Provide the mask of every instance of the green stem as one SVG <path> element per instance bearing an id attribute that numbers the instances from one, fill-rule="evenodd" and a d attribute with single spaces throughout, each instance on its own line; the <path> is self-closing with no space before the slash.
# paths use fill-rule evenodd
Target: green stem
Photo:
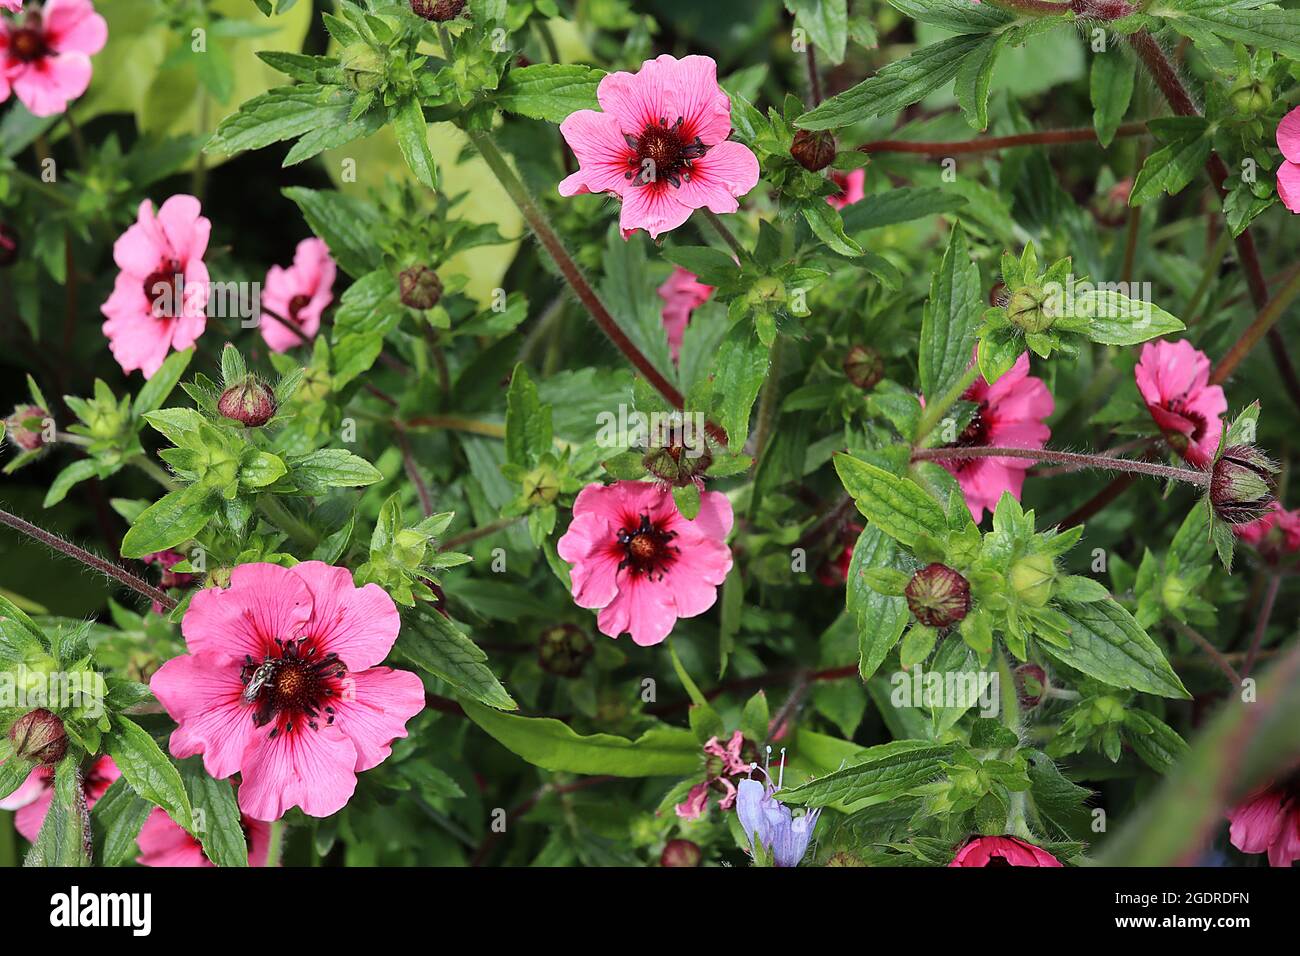
<path id="1" fill-rule="evenodd" d="M 287 533 L 292 541 L 298 546 L 307 550 L 312 550 L 319 544 L 319 537 L 313 529 L 295 516 L 272 494 L 266 493 L 258 496 L 257 505 L 259 512 L 268 520 Z"/>
<path id="2" fill-rule="evenodd" d="M 284 833 L 284 820 L 271 821 L 268 842 L 267 867 L 274 867 L 280 864 Z"/>
<path id="3" fill-rule="evenodd" d="M 710 224 L 731 249 L 736 258 L 743 261 L 748 255 L 744 248 L 718 215 L 706 207 L 702 207 L 701 211 Z"/>
<path id="4" fill-rule="evenodd" d="M 770 363 L 760 401 L 759 418 L 754 447 L 754 467 L 757 469 L 770 440 L 778 409 L 781 368 L 782 344 L 778 338 L 771 351 Z"/>
<path id="5" fill-rule="evenodd" d="M 1229 228 L 1223 228 L 1206 260 L 1199 284 L 1190 298 L 1182 313 L 1186 318 L 1186 325 L 1190 328 L 1196 323 L 1202 304 L 1218 273 L 1233 237 Z"/>
<path id="6" fill-rule="evenodd" d="M 172 477 L 150 459 L 141 455 L 137 455 L 129 460 L 129 463 L 151 477 L 169 491 L 176 490 L 178 486 Z"/>
<path id="7" fill-rule="evenodd" d="M 1236 341 L 1232 347 L 1216 365 L 1210 378 L 1211 384 L 1220 384 L 1225 381 L 1253 348 L 1273 327 L 1300 293 L 1300 272 L 1295 272 L 1288 280 L 1268 301 L 1251 324 Z"/>
<path id="8" fill-rule="evenodd" d="M 505 437 L 505 428 L 503 424 L 472 419 L 454 415 L 429 415 L 416 417 L 400 424 L 407 430 L 438 429 L 458 431 L 500 439 Z"/>
<path id="9" fill-rule="evenodd" d="M 983 458 L 1016 458 L 1089 468 L 1115 471 L 1189 483 L 1201 488 L 1208 488 L 1210 472 L 1129 459 L 1042 449 L 1003 447 L 973 447 L 943 447 L 915 449 L 912 454 L 912 460 L 954 461 Z"/>
<path id="10" fill-rule="evenodd" d="M 522 516 L 499 518 L 485 525 L 470 530 L 446 540 L 440 546 L 439 551 L 446 551 L 455 550 L 464 545 L 496 533 L 507 528 L 520 520 Z"/>
<path id="11" fill-rule="evenodd" d="M 524 184 L 513 171 L 489 134 L 480 130 L 468 130 L 467 135 L 486 163 L 519 209 L 528 225 L 551 257 L 564 278 L 598 326 L 635 368 L 670 404 L 679 409 L 684 405 L 683 396 L 635 345 L 623 331 L 588 281 L 558 235 L 551 226 L 540 206 Z"/>
<path id="12" fill-rule="evenodd" d="M 972 364 L 960 380 L 934 402 L 926 407 L 917 428 L 914 443 L 920 443 L 943 418 L 951 407 L 975 381 L 979 374 L 978 364 Z"/>

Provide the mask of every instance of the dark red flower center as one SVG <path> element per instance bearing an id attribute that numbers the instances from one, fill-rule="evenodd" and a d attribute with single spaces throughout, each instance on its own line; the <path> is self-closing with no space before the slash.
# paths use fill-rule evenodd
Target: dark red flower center
<path id="1" fill-rule="evenodd" d="M 984 447 L 990 445 L 990 430 L 992 422 L 988 402 L 980 402 L 974 411 L 970 420 L 954 442 L 948 443 L 945 447 L 963 448 L 968 447 Z M 950 469 L 962 471 L 978 463 L 979 459 L 960 459 L 946 462 Z M 965 400 L 969 401 L 972 399 L 966 396 Z"/>
<path id="2" fill-rule="evenodd" d="M 175 259 L 161 261 L 159 268 L 145 279 L 143 289 L 146 298 L 149 303 L 152 316 L 159 318 L 171 318 L 180 313 L 183 302 L 184 284 L 183 268 L 180 262 Z"/>
<path id="3" fill-rule="evenodd" d="M 652 524 L 648 514 L 641 514 L 639 526 L 621 528 L 616 535 L 624 556 L 619 563 L 619 568 L 629 568 L 634 575 L 645 575 L 661 579 L 680 554 L 680 549 L 671 544 L 677 532 L 667 531 Z"/>
<path id="4" fill-rule="evenodd" d="M 308 305 L 311 301 L 311 297 L 306 295 L 299 294 L 294 296 L 288 303 L 288 318 L 296 324 L 302 325 L 302 320 L 299 315 L 300 311 Z"/>
<path id="5" fill-rule="evenodd" d="M 38 22 L 23 26 L 12 32 L 10 39 L 10 49 L 12 54 L 19 62 L 30 63 L 44 58 L 48 54 L 48 49 L 43 31 Z"/>
<path id="6" fill-rule="evenodd" d="M 683 180 L 689 181 L 693 162 L 703 156 L 709 149 L 698 136 L 689 140 L 683 127 L 684 119 L 679 116 L 671 127 L 665 117 L 648 124 L 638 137 L 625 134 L 625 141 L 633 153 L 627 158 L 628 172 L 624 175 L 635 187 L 666 181 L 677 189 Z"/>
<path id="7" fill-rule="evenodd" d="M 1192 425 L 1192 431 L 1189 435 L 1177 432 L 1166 433 L 1166 438 L 1172 448 L 1184 455 L 1188 447 L 1199 443 L 1206 433 L 1207 425 L 1206 418 L 1201 414 L 1188 408 L 1185 399 L 1180 397 L 1172 400 L 1166 406 L 1169 411 L 1189 421 Z"/>
<path id="8" fill-rule="evenodd" d="M 327 727 L 335 721 L 335 709 L 329 702 L 342 696 L 342 681 L 348 670 L 336 653 L 321 654 L 310 637 L 286 640 L 276 639 L 276 649 L 259 663 L 247 654 L 241 672 L 244 702 L 257 704 L 252 718 L 256 727 L 261 727 L 274 721 L 276 726 L 269 732 L 272 738 L 281 732 L 290 733 L 304 725 L 317 731 L 322 721 Z"/>

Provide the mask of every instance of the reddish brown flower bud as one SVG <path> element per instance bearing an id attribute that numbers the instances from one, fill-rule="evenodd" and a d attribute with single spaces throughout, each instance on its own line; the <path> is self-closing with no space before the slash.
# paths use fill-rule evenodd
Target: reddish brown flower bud
<path id="1" fill-rule="evenodd" d="M 988 302 L 991 307 L 1005 306 L 1008 298 L 1008 295 L 1005 283 L 999 279 L 994 284 L 991 288 L 988 295 Z"/>
<path id="2" fill-rule="evenodd" d="M 594 646 L 588 634 L 573 624 L 564 623 L 548 628 L 538 636 L 538 662 L 542 669 L 557 676 L 572 678 L 580 675 L 587 662 L 594 655 Z"/>
<path id="3" fill-rule="evenodd" d="M 790 152 L 794 159 L 807 170 L 814 172 L 824 169 L 834 161 L 837 150 L 836 142 L 834 136 L 826 131 L 799 130 L 794 136 Z"/>
<path id="4" fill-rule="evenodd" d="M 1240 524 L 1252 521 L 1262 516 L 1273 498 L 1274 476 L 1279 470 L 1279 466 L 1253 445 L 1239 444 L 1228 447 L 1213 466 L 1210 487 L 1210 500 L 1216 515 L 1229 524 Z"/>
<path id="5" fill-rule="evenodd" d="M 4 421 L 7 434 L 16 445 L 24 451 L 35 451 L 45 444 L 45 428 L 50 416 L 46 409 L 32 405 L 23 405 L 15 408 L 11 416 Z"/>
<path id="6" fill-rule="evenodd" d="M 702 851 L 698 845 L 688 840 L 680 839 L 674 839 L 667 843 L 661 855 L 660 864 L 664 867 L 698 867 L 702 859 Z"/>
<path id="7" fill-rule="evenodd" d="M 57 763 L 66 753 L 68 741 L 63 721 L 47 709 L 36 709 L 20 717 L 10 729 L 9 736 L 12 742 L 15 756 L 23 760 L 49 765 Z"/>
<path id="8" fill-rule="evenodd" d="M 1026 663 L 1017 667 L 1013 673 L 1019 702 L 1022 708 L 1031 709 L 1038 706 L 1046 695 L 1048 681 L 1045 669 L 1039 665 L 1031 663 Z"/>
<path id="9" fill-rule="evenodd" d="M 466 0 L 411 0 L 411 9 L 418 16 L 429 21 L 444 22 L 455 19 L 462 11 L 466 4 Z"/>
<path id="10" fill-rule="evenodd" d="M 218 401 L 218 411 L 223 416 L 238 422 L 246 427 L 261 427 L 273 418 L 277 410 L 274 394 L 270 388 L 250 375 L 243 382 L 229 387 L 223 392 Z"/>
<path id="11" fill-rule="evenodd" d="M 443 284 L 434 270 L 427 266 L 420 265 L 407 268 L 399 274 L 399 294 L 401 302 L 408 307 L 423 310 L 433 308 L 440 301 L 443 291 Z"/>
<path id="12" fill-rule="evenodd" d="M 8 267 L 17 261 L 19 249 L 19 237 L 17 232 L 7 224 L 0 223 L 0 267 Z"/>
<path id="13" fill-rule="evenodd" d="M 842 364 L 845 374 L 853 384 L 865 391 L 872 390 L 884 376 L 884 365 L 883 358 L 878 350 L 868 346 L 854 345 L 845 356 Z"/>
<path id="14" fill-rule="evenodd" d="M 969 583 L 960 573 L 940 563 L 932 563 L 915 573 L 904 590 L 909 609 L 921 624 L 937 628 L 945 628 L 960 622 L 969 611 L 971 602 Z"/>

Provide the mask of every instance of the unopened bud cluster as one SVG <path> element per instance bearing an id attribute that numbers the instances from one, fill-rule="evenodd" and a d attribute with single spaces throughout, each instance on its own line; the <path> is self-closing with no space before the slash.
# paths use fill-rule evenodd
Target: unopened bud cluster
<path id="1" fill-rule="evenodd" d="M 273 418 L 277 410 L 277 404 L 272 389 L 250 374 L 241 382 L 227 388 L 220 396 L 217 406 L 219 413 L 223 416 L 249 428 L 261 427 Z"/>
<path id="2" fill-rule="evenodd" d="M 939 563 L 932 563 L 914 574 L 904 591 L 909 609 L 918 621 L 923 625 L 936 628 L 945 628 L 956 624 L 965 618 L 970 609 L 971 599 L 969 583 L 958 571 Z"/>

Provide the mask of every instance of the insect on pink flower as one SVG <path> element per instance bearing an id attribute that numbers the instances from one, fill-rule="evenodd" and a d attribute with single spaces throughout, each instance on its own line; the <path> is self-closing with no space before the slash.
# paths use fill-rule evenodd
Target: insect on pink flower
<path id="1" fill-rule="evenodd" d="M 332 287 L 336 276 L 336 265 L 325 242 L 316 238 L 307 238 L 297 245 L 293 264 L 286 269 L 274 264 L 269 270 L 263 286 L 261 302 L 263 309 L 261 331 L 264 341 L 274 351 L 283 352 L 312 339 L 319 330 L 322 313 L 333 301 Z"/>
<path id="2" fill-rule="evenodd" d="M 1184 339 L 1176 342 L 1156 341 L 1143 345 L 1135 372 L 1136 383 L 1150 414 L 1172 448 L 1192 464 L 1205 465 L 1215 456 L 1222 431 L 1221 417 L 1227 410 L 1226 396 L 1220 386 L 1208 384 L 1211 366 L 1209 358 Z"/>
<path id="3" fill-rule="evenodd" d="M 147 379 L 157 371 L 171 349 L 182 350 L 191 346 L 206 329 L 206 308 L 209 296 L 209 276 L 204 260 L 212 223 L 202 215 L 198 198 L 178 194 L 167 199 L 155 213 L 148 199 L 140 204 L 137 221 L 114 243 L 114 259 L 120 271 L 109 299 L 100 307 L 107 320 L 101 326 L 115 358 L 126 373 L 139 368 Z"/>
<path id="4" fill-rule="evenodd" d="M 693 521 L 682 517 L 669 490 L 655 483 L 621 480 L 612 485 L 590 484 L 580 492 L 573 506 L 573 520 L 556 547 L 561 558 L 573 565 L 572 594 L 578 606 L 599 610 L 597 622 L 601 632 L 614 638 L 626 631 L 639 646 L 659 644 L 669 635 L 679 617 L 694 617 L 707 611 L 716 602 L 717 590 L 732 567 L 732 555 L 725 542 L 733 523 L 733 511 L 725 494 L 702 492 L 700 510 Z"/>
<path id="5" fill-rule="evenodd" d="M 288 569 L 265 562 L 236 566 L 227 588 L 209 588 L 195 594 L 181 625 L 190 653 L 165 662 L 151 679 L 151 690 L 179 725 L 170 738 L 171 753 L 179 759 L 201 753 L 208 773 L 219 780 L 240 772 L 239 806 L 246 815 L 258 820 L 276 820 L 295 805 L 311 816 L 329 816 L 346 805 L 356 787 L 356 774 L 375 767 L 389 757 L 393 739 L 406 736 L 405 724 L 425 706 L 422 681 L 413 673 L 377 666 L 388 654 L 398 635 L 400 620 L 394 601 L 375 583 L 356 589 L 349 570 L 310 560 Z"/>
<path id="6" fill-rule="evenodd" d="M 44 117 L 60 114 L 88 88 L 92 74 L 91 56 L 100 52 L 108 39 L 107 23 L 96 11 L 90 0 L 48 0 L 40 10 L 33 8 L 14 21 L 0 19 L 0 102 L 7 100 L 12 92 L 34 116 Z M 18 13 L 23 9 L 20 0 L 0 0 L 0 6 Z"/>
<path id="7" fill-rule="evenodd" d="M 694 54 L 680 60 L 666 54 L 645 62 L 638 73 L 616 72 L 606 75 L 599 84 L 597 97 L 601 110 L 579 110 L 569 115 L 559 127 L 577 157 L 581 168 L 558 184 L 560 194 L 609 193 L 622 199 L 620 226 L 625 238 L 639 228 L 656 237 L 683 224 L 695 209 L 706 208 L 716 213 L 736 212 L 739 199 L 756 186 L 760 169 L 755 155 L 744 145 L 727 139 L 731 132 L 730 99 L 717 83 L 715 60 Z"/>

